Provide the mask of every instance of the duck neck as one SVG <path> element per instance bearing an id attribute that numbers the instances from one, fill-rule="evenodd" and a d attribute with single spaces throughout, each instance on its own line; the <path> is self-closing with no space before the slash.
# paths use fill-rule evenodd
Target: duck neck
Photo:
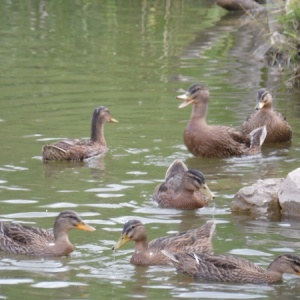
<path id="1" fill-rule="evenodd" d="M 148 245 L 147 236 L 146 238 L 139 240 L 135 241 L 135 252 L 138 253 L 148 251 Z"/>
<path id="2" fill-rule="evenodd" d="M 106 146 L 106 142 L 104 136 L 104 123 L 100 120 L 96 120 L 93 124 L 92 122 L 91 131 L 91 140 L 94 142 L 96 142 L 105 146 Z"/>
<path id="3" fill-rule="evenodd" d="M 69 240 L 68 237 L 67 231 L 59 227 L 55 227 L 54 230 L 54 243 L 53 247 L 52 244 L 49 249 L 52 256 L 53 255 L 60 255 L 58 256 L 64 255 L 68 255 L 72 252 L 73 252 L 75 248 L 74 247 Z"/>
<path id="4" fill-rule="evenodd" d="M 271 276 L 274 281 L 280 281 L 282 278 L 283 270 L 281 270 L 280 264 L 277 263 L 277 259 L 276 259 L 272 262 L 271 262 L 267 269 L 267 273 Z"/>
<path id="5" fill-rule="evenodd" d="M 195 103 L 193 106 L 192 114 L 191 116 L 191 120 L 193 120 L 202 121 L 206 123 L 207 107 L 207 103 L 205 102 L 206 103 L 200 102 L 202 103 Z"/>
<path id="6" fill-rule="evenodd" d="M 55 243 L 65 241 L 69 241 L 68 238 L 68 236 L 67 231 L 59 226 L 55 226 L 54 229 L 54 237 Z"/>
<path id="7" fill-rule="evenodd" d="M 142 240 L 135 241 L 135 251 L 130 261 L 132 264 L 141 265 L 147 265 L 151 259 L 151 252 L 149 251 L 148 244 L 147 240 L 144 239 Z"/>

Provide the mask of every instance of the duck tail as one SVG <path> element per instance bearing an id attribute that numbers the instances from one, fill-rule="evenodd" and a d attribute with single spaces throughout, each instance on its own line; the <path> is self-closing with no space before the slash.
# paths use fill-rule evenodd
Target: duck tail
<path id="1" fill-rule="evenodd" d="M 264 142 L 267 135 L 267 130 L 265 125 L 263 126 L 262 126 L 253 130 L 249 135 L 250 137 L 250 149 L 259 149 L 262 145 Z"/>

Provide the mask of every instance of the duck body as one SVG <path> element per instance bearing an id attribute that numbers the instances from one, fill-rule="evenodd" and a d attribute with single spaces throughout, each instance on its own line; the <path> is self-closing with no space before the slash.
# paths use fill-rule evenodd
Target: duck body
<path id="1" fill-rule="evenodd" d="M 278 282 L 282 280 L 282 274 L 289 273 L 300 275 L 300 257 L 290 254 L 283 254 L 278 257 L 265 269 L 245 259 L 239 257 L 223 255 L 213 255 L 190 253 L 170 253 L 166 251 L 162 252 L 171 259 L 178 272 L 182 273 L 197 279 L 203 279 L 211 281 L 222 282 L 249 283 L 255 284 L 272 283 Z"/>
<path id="2" fill-rule="evenodd" d="M 214 198 L 214 194 L 210 190 L 205 182 L 204 176 L 199 170 L 188 170 L 187 166 L 180 160 L 175 160 L 168 169 L 166 173 L 164 182 L 158 185 L 155 190 L 153 195 L 153 199 L 160 207 L 190 210 L 200 208 L 208 204 L 208 199 Z"/>
<path id="3" fill-rule="evenodd" d="M 15 254 L 20 254 L 42 256 L 65 256 L 73 252 L 75 248 L 70 242 L 67 234 L 69 230 L 75 228 L 87 231 L 93 231 L 96 229 L 83 222 L 79 216 L 74 211 L 62 211 L 56 219 L 53 230 L 53 232 L 42 228 L 26 226 L 16 223 L 0 222 L 0 250 Z"/>
<path id="4" fill-rule="evenodd" d="M 161 265 L 170 264 L 171 260 L 160 251 L 164 249 L 172 252 L 193 251 L 208 253 L 212 253 L 212 236 L 215 229 L 215 221 L 209 221 L 201 227 L 155 239 L 148 243 L 145 226 L 139 220 L 129 220 L 124 226 L 122 234 L 117 243 L 113 246 L 113 250 L 116 250 L 120 248 L 131 240 L 135 242 L 135 250 L 129 262 L 135 265 Z"/>
<path id="5" fill-rule="evenodd" d="M 186 100 L 178 107 L 181 108 L 193 103 L 193 108 L 191 117 L 183 133 L 184 142 L 187 148 L 194 156 L 206 158 L 223 158 L 233 156 L 251 155 L 258 154 L 266 136 L 266 127 L 263 126 L 252 131 L 249 135 L 245 135 L 239 131 L 229 126 L 207 125 L 206 118 L 208 108 L 209 92 L 205 86 L 201 84 L 194 84 L 190 86 L 188 93 L 177 97 L 179 99 Z"/>
<path id="6" fill-rule="evenodd" d="M 286 119 L 281 113 L 274 110 L 272 104 L 272 97 L 270 93 L 265 89 L 260 89 L 257 94 L 257 99 L 256 112 L 255 112 L 249 116 L 242 126 L 242 130 L 241 130 L 243 134 L 249 134 L 253 130 L 257 128 L 262 126 L 266 126 L 267 134 L 264 143 L 280 143 L 287 142 L 291 141 L 292 137 L 292 132 L 291 128 Z"/>
<path id="7" fill-rule="evenodd" d="M 69 139 L 46 145 L 42 146 L 42 155 L 44 161 L 57 160 L 72 160 L 81 161 L 85 159 L 103 154 L 108 150 L 106 142 L 104 135 L 104 127 L 105 123 L 110 122 L 117 123 L 118 121 L 112 118 L 108 109 L 103 106 L 95 108 L 92 119 L 91 132 L 91 139 Z"/>

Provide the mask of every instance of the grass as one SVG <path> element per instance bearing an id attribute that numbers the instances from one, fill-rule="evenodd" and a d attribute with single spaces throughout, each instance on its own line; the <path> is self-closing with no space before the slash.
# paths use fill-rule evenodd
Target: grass
<path id="1" fill-rule="evenodd" d="M 285 69 L 289 77 L 288 81 L 294 85 L 300 85 L 300 0 L 291 0 L 287 9 L 285 13 L 278 20 L 280 25 L 282 29 L 282 33 L 285 38 L 285 42 L 277 49 L 285 58 L 284 70 Z"/>

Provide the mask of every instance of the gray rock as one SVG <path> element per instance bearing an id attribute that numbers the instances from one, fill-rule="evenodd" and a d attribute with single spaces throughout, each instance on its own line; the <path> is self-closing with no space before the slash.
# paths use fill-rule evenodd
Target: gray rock
<path id="1" fill-rule="evenodd" d="M 278 193 L 279 201 L 281 208 L 282 208 L 281 213 L 286 216 L 300 216 L 300 168 L 297 169 L 289 173 L 287 177 L 281 186 Z"/>
<path id="2" fill-rule="evenodd" d="M 272 178 L 270 179 L 260 180 L 252 186 L 246 187 L 241 188 L 235 195 L 233 200 L 231 204 L 231 212 L 242 212 L 267 217 L 271 219 L 279 218 L 281 213 L 281 208 L 279 204 L 278 192 L 284 180 L 283 178 Z"/>

